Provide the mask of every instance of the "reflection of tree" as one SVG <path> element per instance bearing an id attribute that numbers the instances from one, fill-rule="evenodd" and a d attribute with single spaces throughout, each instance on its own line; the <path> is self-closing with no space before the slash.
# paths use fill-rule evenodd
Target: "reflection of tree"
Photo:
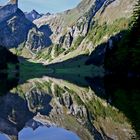
<path id="1" fill-rule="evenodd" d="M 4 73 L 0 73 L 0 96 L 3 95 L 4 95 L 12 89 L 12 88 L 17 86 L 18 84 L 18 77 L 16 77 L 16 76 L 11 79 L 8 79 L 8 74 Z"/>
<path id="2" fill-rule="evenodd" d="M 5 69 L 7 69 L 7 64 L 9 63 L 13 63 L 14 64 L 18 63 L 18 59 L 16 55 L 14 55 L 4 47 L 0 46 L 0 70 Z"/>
<path id="3" fill-rule="evenodd" d="M 137 78 L 123 78 L 116 76 L 118 77 L 112 76 L 105 78 L 105 88 L 106 92 L 111 100 L 110 101 L 111 105 L 115 106 L 117 108 L 125 114 L 128 119 L 132 124 L 132 126 L 136 132 L 139 138 L 140 134 L 140 117 L 139 119 L 140 113 L 140 91 L 139 84 L 140 80 Z"/>

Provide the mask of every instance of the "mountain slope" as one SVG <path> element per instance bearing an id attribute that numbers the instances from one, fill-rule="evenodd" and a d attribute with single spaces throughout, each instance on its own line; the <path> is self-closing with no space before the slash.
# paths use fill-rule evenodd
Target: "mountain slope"
<path id="1" fill-rule="evenodd" d="M 52 37 L 52 42 L 60 44 L 62 39 L 64 39 L 67 43 L 67 37 L 68 39 L 70 35 L 72 38 L 77 36 L 82 33 L 84 35 L 87 33 L 89 21 L 93 15 L 97 12 L 97 10 L 101 7 L 105 0 L 83 0 L 77 7 L 71 10 L 68 10 L 62 13 L 59 13 L 54 15 L 46 16 L 47 17 L 43 16 L 43 17 L 36 20 L 34 22 L 38 27 L 48 24 L 53 32 Z M 81 24 L 81 26 L 83 26 L 84 27 L 79 29 L 78 26 Z M 65 46 L 68 47 L 70 46 L 69 42 L 68 45 Z M 66 38 L 65 36 L 66 34 Z"/>
<path id="2" fill-rule="evenodd" d="M 18 7 L 18 5 L 13 3 L 13 1 L 11 1 L 6 5 L 1 7 L 0 10 L 0 45 L 4 46 L 8 48 L 12 48 L 14 47 L 16 48 L 22 45 L 22 47 L 25 47 L 32 52 L 45 47 L 49 45 L 50 44 L 50 40 L 48 36 L 47 36 L 37 28 L 35 24 L 34 24 L 26 18 L 24 14 Z"/>
<path id="3" fill-rule="evenodd" d="M 113 0 L 113 2 L 108 5 L 104 4 L 104 5 L 98 12 L 95 17 L 96 17 L 96 20 L 98 20 L 102 23 L 104 22 L 111 23 L 117 19 L 121 18 L 124 17 L 122 18 L 127 18 L 131 17 L 133 10 L 135 3 L 136 5 L 136 0 Z"/>
<path id="4" fill-rule="evenodd" d="M 111 36 L 116 34 L 120 31 L 127 28 L 127 26 L 123 26 L 128 23 L 127 19 L 131 18 L 133 6 L 137 0 L 82 0 L 80 4 L 75 8 L 61 13 L 55 14 L 49 15 L 51 14 L 44 15 L 38 19 L 39 15 L 36 11 L 32 11 L 34 17 L 32 16 L 28 20 L 22 11 L 18 8 L 17 4 L 13 3 L 12 1 L 6 5 L 0 8 L 0 17 L 1 15 L 0 22 L 0 45 L 2 45 L 10 48 L 13 47 L 20 48 L 21 53 L 24 47 L 33 54 L 37 51 L 42 50 L 39 54 L 37 52 L 37 58 L 41 58 L 39 61 L 42 61 L 42 59 L 47 63 L 51 61 L 53 63 L 66 60 L 74 57 L 78 55 L 83 54 L 91 53 L 96 47 L 98 45 L 103 42 L 108 40 Z M 114 25 L 117 20 L 122 20 L 122 18 L 125 18 L 122 25 L 118 22 L 116 23 L 120 24 L 118 30 L 116 31 L 111 30 L 105 34 L 100 35 L 99 32 L 101 32 L 100 29 L 104 32 L 104 28 L 97 28 L 100 26 L 103 27 L 105 22 L 109 30 L 112 25 L 115 29 Z M 99 35 L 94 36 L 97 31 Z M 46 49 L 45 46 L 52 46 Z M 95 25 L 98 23 L 98 26 Z M 33 23 L 31 21 L 34 20 Z M 102 36 L 99 38 L 97 37 Z"/>
<path id="5" fill-rule="evenodd" d="M 64 13 L 60 13 L 55 15 L 45 16 L 34 21 L 35 24 L 39 27 L 40 27 L 44 25 L 49 25 L 53 33 L 52 32 L 51 38 L 54 45 L 45 52 L 43 49 L 43 59 L 45 58 L 46 63 L 53 63 L 69 59 L 76 56 L 81 54 L 90 53 L 95 49 L 97 45 L 106 41 L 113 35 L 113 36 L 119 32 L 120 31 L 127 28 L 128 26 L 129 18 L 131 17 L 134 5 L 136 1 L 137 0 L 89 0 L 87 1 L 83 0 L 77 7 L 71 10 L 65 11 Z M 105 22 L 109 31 L 110 32 L 105 32 L 107 34 L 102 34 L 94 37 L 95 34 L 101 32 L 100 29 L 103 33 L 105 28 L 98 28 L 100 27 L 96 26 L 97 22 L 101 27 L 104 27 Z M 110 30 L 110 26 L 114 28 L 112 29 L 118 29 L 116 30 Z M 99 39 L 98 36 L 103 36 Z M 97 40 L 96 42 L 93 40 Z M 41 54 L 39 54 L 41 58 Z M 117 23 L 118 25 L 115 24 Z"/>

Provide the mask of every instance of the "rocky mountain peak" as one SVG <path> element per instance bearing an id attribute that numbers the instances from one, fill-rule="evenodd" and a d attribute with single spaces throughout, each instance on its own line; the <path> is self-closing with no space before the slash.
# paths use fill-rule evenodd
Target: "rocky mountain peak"
<path id="1" fill-rule="evenodd" d="M 9 3 L 10 4 L 14 4 L 18 5 L 18 0 L 9 0 L 8 4 Z"/>
<path id="2" fill-rule="evenodd" d="M 34 18 L 39 18 L 41 15 L 37 12 L 34 9 L 31 13 L 31 20 L 28 19 L 25 12 L 24 14 L 18 7 L 18 0 L 10 0 L 7 4 L 1 7 L 0 8 L 0 45 L 9 48 L 17 47 L 21 45 L 25 45 L 23 46 L 30 50 L 31 49 L 35 51 L 47 46 L 50 42 L 50 40 L 48 44 L 49 37 L 47 36 L 37 28 L 35 24 L 31 23 Z"/>
<path id="3" fill-rule="evenodd" d="M 40 17 L 44 15 L 38 13 L 37 11 L 33 9 L 31 12 L 25 12 L 25 15 L 28 20 L 33 21 L 36 19 L 40 18 Z"/>
<path id="4" fill-rule="evenodd" d="M 0 22 L 4 21 L 5 20 L 10 16 L 17 11 L 18 7 L 18 0 L 11 0 L 5 5 L 0 7 Z"/>
<path id="5" fill-rule="evenodd" d="M 29 13 L 34 14 L 40 14 L 34 9 Z"/>

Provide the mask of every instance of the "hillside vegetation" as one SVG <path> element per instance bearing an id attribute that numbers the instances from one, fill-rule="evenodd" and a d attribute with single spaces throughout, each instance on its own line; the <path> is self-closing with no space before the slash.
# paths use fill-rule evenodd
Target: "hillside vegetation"
<path id="1" fill-rule="evenodd" d="M 138 1 L 138 3 L 135 7 L 133 15 L 133 19 L 131 23 L 131 26 L 125 31 L 124 35 L 120 41 L 116 43 L 114 49 L 108 50 L 107 55 L 106 53 L 105 63 L 105 67 L 116 73 L 118 72 L 120 73 L 124 73 L 129 75 L 127 76 L 138 76 L 140 72 L 139 65 L 140 67 L 140 1 Z"/>

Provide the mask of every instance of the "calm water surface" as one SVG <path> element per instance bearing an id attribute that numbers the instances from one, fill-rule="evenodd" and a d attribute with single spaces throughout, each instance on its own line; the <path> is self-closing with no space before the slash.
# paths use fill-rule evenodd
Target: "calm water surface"
<path id="1" fill-rule="evenodd" d="M 80 140 L 80 138 L 74 133 L 70 131 L 68 131 L 62 128 L 52 127 L 48 128 L 44 126 L 45 127 L 40 127 L 35 130 L 34 130 L 31 128 L 25 128 L 19 132 L 19 140 L 47 140 L 45 139 L 52 140 L 59 140 L 57 139 L 64 140 Z M 0 140 L 9 140 L 8 137 L 3 134 L 0 134 Z"/>
<path id="2" fill-rule="evenodd" d="M 42 78 L 28 79 L 28 81 L 21 82 L 18 78 L 10 79 L 3 77 L 0 78 L 0 84 L 1 82 L 0 91 L 0 111 L 1 109 L 0 118 L 0 140 L 69 140 L 96 140 L 100 139 L 119 140 L 126 140 L 134 138 L 139 138 L 140 126 L 139 108 L 140 104 L 139 101 L 140 97 L 139 92 L 140 91 L 137 85 L 138 81 L 131 79 L 132 80 L 126 79 L 116 79 L 114 83 L 114 78 L 103 78 L 78 77 L 70 75 L 69 78 L 63 78 L 46 76 Z"/>

